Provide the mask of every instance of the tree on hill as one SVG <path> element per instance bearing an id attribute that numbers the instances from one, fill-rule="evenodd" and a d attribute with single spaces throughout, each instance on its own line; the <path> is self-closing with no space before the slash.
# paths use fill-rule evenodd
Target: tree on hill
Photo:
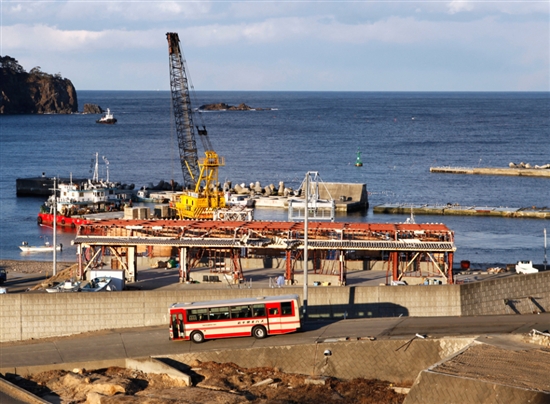
<path id="1" fill-rule="evenodd" d="M 23 68 L 16 59 L 6 55 L 7 56 L 0 56 L 0 68 L 8 70 L 14 73 L 25 73 L 25 70 Z"/>

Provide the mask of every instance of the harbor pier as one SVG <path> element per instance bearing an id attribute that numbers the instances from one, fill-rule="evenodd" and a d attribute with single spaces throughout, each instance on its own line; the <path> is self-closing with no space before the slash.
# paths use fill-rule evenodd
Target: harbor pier
<path id="1" fill-rule="evenodd" d="M 430 167 L 430 172 L 433 173 L 466 174 L 489 175 L 523 176 L 534 177 L 541 177 L 550 178 L 550 169 L 530 168 L 512 168 L 508 167 L 498 168 L 487 168 L 457 167 Z"/>
<path id="2" fill-rule="evenodd" d="M 386 204 L 375 206 L 372 213 L 385 214 L 412 214 L 437 215 L 452 215 L 475 216 L 488 216 L 512 218 L 527 218 L 550 219 L 550 207 L 535 207 L 537 206 L 515 208 L 503 207 L 471 206 L 464 206 L 457 204 L 423 204 L 402 203 Z"/>

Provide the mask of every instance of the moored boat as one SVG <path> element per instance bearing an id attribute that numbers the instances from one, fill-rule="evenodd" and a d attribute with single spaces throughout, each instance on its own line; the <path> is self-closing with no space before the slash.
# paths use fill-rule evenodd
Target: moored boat
<path id="1" fill-rule="evenodd" d="M 43 252 L 53 252 L 54 250 L 54 246 L 52 245 L 47 241 L 45 241 L 44 245 L 38 246 L 33 246 L 29 245 L 25 240 L 19 247 L 20 248 L 22 252 L 34 253 Z M 62 244 L 58 244 L 55 248 L 58 252 L 62 250 Z"/>
<path id="2" fill-rule="evenodd" d="M 250 197 L 250 195 L 234 194 L 226 193 L 226 205 L 230 206 L 241 206 L 253 208 L 255 204 L 255 200 Z"/>
<path id="3" fill-rule="evenodd" d="M 123 189 L 120 184 L 109 181 L 108 172 L 108 161 L 104 159 L 107 165 L 107 180 L 99 179 L 98 158 L 98 152 L 96 156 L 95 168 L 93 178 L 83 182 L 76 182 L 62 183 L 58 185 L 59 196 L 51 195 L 41 208 L 38 214 L 37 221 L 39 225 L 53 225 L 55 216 L 56 225 L 63 227 L 74 228 L 90 222 L 89 215 L 98 213 L 111 212 L 117 212 L 123 210 L 126 204 L 131 204 L 131 196 L 128 190 Z"/>
<path id="4" fill-rule="evenodd" d="M 98 120 L 96 120 L 96 123 L 105 124 L 113 124 L 117 122 L 117 120 L 112 113 L 111 113 L 109 108 L 107 108 L 107 111 L 103 117 L 102 117 Z"/>
<path id="5" fill-rule="evenodd" d="M 173 192 L 151 192 L 146 188 L 142 188 L 136 192 L 134 198 L 137 202 L 150 203 L 159 203 L 157 204 L 167 203 L 170 201 L 170 197 Z"/>

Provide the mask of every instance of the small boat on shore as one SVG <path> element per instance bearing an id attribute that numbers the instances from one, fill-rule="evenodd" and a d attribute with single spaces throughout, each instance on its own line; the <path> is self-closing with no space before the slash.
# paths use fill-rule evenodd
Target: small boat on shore
<path id="1" fill-rule="evenodd" d="M 31 246 L 25 241 L 18 247 L 20 248 L 22 252 L 34 253 L 45 252 L 53 252 L 54 250 L 54 246 L 52 245 L 47 241 L 45 241 L 44 245 L 40 246 Z M 60 244 L 55 247 L 56 251 L 61 251 L 62 249 L 62 244 Z"/>
<path id="2" fill-rule="evenodd" d="M 105 124 L 113 124 L 117 122 L 117 120 L 111 112 L 109 108 L 107 108 L 107 111 L 103 117 L 102 117 L 98 120 L 96 120 L 96 123 Z"/>
<path id="3" fill-rule="evenodd" d="M 93 279 L 80 288 L 80 292 L 92 292 L 113 291 L 117 291 L 116 287 L 112 281 L 113 278 L 109 277 L 99 277 Z"/>
<path id="4" fill-rule="evenodd" d="M 78 292 L 80 289 L 81 282 L 74 282 L 70 280 L 69 280 L 62 282 L 52 287 L 48 288 L 45 289 L 47 293 L 61 293 L 74 292 Z"/>

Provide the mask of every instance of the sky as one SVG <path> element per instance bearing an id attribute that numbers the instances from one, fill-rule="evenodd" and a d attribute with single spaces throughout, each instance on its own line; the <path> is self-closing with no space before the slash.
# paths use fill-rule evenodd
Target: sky
<path id="1" fill-rule="evenodd" d="M 0 55 L 13 57 L 28 71 L 37 66 L 43 71 L 70 79 L 77 90 L 169 90 L 169 60 L 166 32 L 178 32 L 188 69 L 187 73 L 195 90 L 243 91 L 550 91 L 550 0 L 434 1 L 303 0 L 255 1 L 198 0 L 168 1 L 97 1 L 93 0 L 45 1 L 20 1 L 0 0 Z"/>

